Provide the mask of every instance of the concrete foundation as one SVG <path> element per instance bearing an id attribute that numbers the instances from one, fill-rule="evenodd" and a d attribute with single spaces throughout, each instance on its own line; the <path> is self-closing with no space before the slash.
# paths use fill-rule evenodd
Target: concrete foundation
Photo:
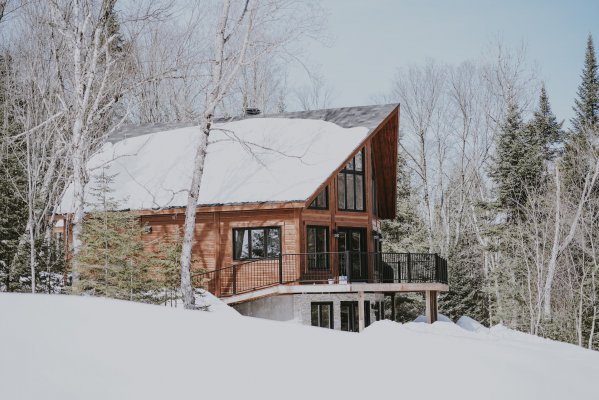
<path id="1" fill-rule="evenodd" d="M 294 295 L 284 295 L 282 296 L 275 296 L 258 299 L 234 305 L 233 307 L 242 315 L 280 321 L 287 321 L 295 319 Z"/>
<path id="2" fill-rule="evenodd" d="M 271 296 L 233 305 L 234 308 L 243 315 L 280 321 L 287 321 L 294 320 L 299 323 L 306 325 L 311 325 L 311 304 L 314 302 L 333 302 L 333 321 L 334 329 L 340 330 L 341 324 L 341 301 L 359 301 L 359 293 L 305 293 L 303 294 Z M 376 320 L 375 311 L 373 306 L 375 302 L 384 301 L 384 295 L 381 293 L 363 293 L 363 300 L 370 302 L 371 306 L 369 311 L 369 315 L 371 323 Z"/>

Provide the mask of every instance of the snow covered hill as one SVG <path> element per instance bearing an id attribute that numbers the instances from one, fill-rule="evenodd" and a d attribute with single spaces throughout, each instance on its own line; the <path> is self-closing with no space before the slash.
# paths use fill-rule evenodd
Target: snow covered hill
<path id="1" fill-rule="evenodd" d="M 599 374 L 599 353 L 497 327 L 489 330 L 463 318 L 459 325 L 440 321 L 432 325 L 413 323 L 403 325 L 388 321 L 376 322 L 361 335 L 243 317 L 220 306 L 212 312 L 197 312 L 97 298 L 15 294 L 0 294 L 0 399 L 234 399 L 373 399 L 382 398 L 459 399 L 597 399 L 596 378 Z"/>

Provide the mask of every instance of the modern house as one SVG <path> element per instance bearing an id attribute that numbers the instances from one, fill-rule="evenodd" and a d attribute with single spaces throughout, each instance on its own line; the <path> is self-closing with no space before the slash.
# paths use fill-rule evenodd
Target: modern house
<path id="1" fill-rule="evenodd" d="M 204 287 L 245 315 L 281 320 L 296 320 L 306 324 L 349 331 L 360 331 L 372 321 L 384 318 L 385 299 L 401 292 L 422 292 L 425 296 L 428 322 L 437 320 L 437 294 L 448 290 L 446 261 L 436 254 L 382 253 L 381 220 L 394 218 L 396 211 L 396 181 L 399 104 L 390 104 L 286 113 L 268 116 L 254 115 L 216 121 L 207 151 L 204 175 L 199 198 L 193 259 L 195 268 L 205 268 L 208 272 L 194 273 L 194 284 Z M 182 226 L 195 146 L 201 131 L 191 124 L 160 125 L 128 127 L 118 132 L 88 163 L 88 170 L 106 169 L 115 176 L 113 196 L 122 201 L 122 209 L 136 210 L 148 227 L 146 235 L 148 242 L 174 232 Z M 61 212 L 68 217 L 72 207 L 72 194 L 68 189 L 61 206 Z"/>

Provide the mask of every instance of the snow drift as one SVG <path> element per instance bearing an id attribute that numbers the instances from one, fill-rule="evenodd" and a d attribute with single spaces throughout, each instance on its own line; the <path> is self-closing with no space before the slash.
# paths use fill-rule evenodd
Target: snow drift
<path id="1" fill-rule="evenodd" d="M 599 353 L 497 327 L 483 333 L 464 329 L 454 323 L 436 323 L 432 325 L 417 323 L 400 324 L 389 321 L 376 322 L 362 334 L 347 333 L 286 323 L 241 317 L 217 306 L 213 312 L 197 312 L 112 300 L 84 297 L 13 294 L 0 294 L 0 386 L 3 399 L 175 399 L 184 398 L 301 399 L 350 399 L 403 398 L 436 399 L 596 399 L 596 377 L 599 373 Z"/>

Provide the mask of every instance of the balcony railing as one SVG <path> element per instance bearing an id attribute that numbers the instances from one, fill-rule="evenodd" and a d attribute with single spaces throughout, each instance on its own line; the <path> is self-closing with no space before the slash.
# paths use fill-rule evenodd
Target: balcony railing
<path id="1" fill-rule="evenodd" d="M 336 253 L 317 253 L 283 254 L 276 257 L 246 261 L 232 266 L 194 275 L 194 286 L 204 288 L 220 297 L 231 296 L 281 284 L 339 284 L 360 282 L 367 283 L 447 283 L 447 261 L 436 254 L 410 253 L 377 253 L 355 252 L 338 252 Z"/>

